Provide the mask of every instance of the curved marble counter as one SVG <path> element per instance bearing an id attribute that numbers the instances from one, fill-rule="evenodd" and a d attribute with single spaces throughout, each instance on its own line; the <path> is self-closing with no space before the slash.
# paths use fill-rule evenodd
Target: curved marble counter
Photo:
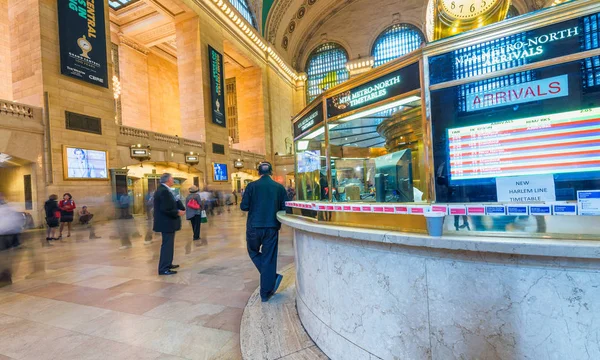
<path id="1" fill-rule="evenodd" d="M 600 359 L 600 242 L 590 241 L 484 237 L 450 237 L 434 238 L 422 235 L 325 225 L 281 213 L 277 215 L 282 223 L 294 228 L 296 260 L 297 304 L 299 316 L 308 333 L 319 347 L 333 359 Z"/>

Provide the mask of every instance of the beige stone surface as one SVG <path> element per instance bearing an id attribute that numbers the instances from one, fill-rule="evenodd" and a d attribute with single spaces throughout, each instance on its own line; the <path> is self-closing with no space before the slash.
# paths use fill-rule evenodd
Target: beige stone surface
<path id="1" fill-rule="evenodd" d="M 0 99 L 12 100 L 13 95 L 12 92 L 12 70 L 11 59 L 10 36 L 10 25 L 8 13 L 9 5 L 7 0 L 0 0 L 0 75 Z"/>
<path id="2" fill-rule="evenodd" d="M 152 125 L 150 111 L 149 69 L 148 68 L 148 56 L 122 43 L 119 47 L 119 60 L 120 74 L 122 86 L 121 100 L 122 108 L 122 117 L 123 125 L 145 129 L 152 130 Z"/>
<path id="3" fill-rule="evenodd" d="M 149 52 L 147 59 L 148 65 L 148 81 L 151 127 L 152 131 L 173 135 L 182 136 L 178 70 L 176 65 Z"/>

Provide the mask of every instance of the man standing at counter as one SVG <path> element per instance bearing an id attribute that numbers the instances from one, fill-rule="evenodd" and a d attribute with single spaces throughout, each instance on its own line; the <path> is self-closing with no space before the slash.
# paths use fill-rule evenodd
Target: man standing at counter
<path id="1" fill-rule="evenodd" d="M 242 211 L 248 211 L 247 226 L 247 248 L 250 257 L 260 274 L 260 294 L 263 302 L 268 301 L 276 292 L 284 276 L 276 273 L 278 249 L 278 238 L 281 225 L 276 216 L 278 211 L 285 210 L 286 194 L 285 187 L 271 179 L 272 171 L 272 165 L 267 162 L 263 162 L 258 165 L 258 171 L 261 178 L 247 185 L 240 207 Z"/>

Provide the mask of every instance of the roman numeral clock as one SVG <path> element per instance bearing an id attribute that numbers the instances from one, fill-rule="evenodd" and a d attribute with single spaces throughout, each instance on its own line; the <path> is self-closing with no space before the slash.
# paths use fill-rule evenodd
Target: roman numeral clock
<path id="1" fill-rule="evenodd" d="M 505 19 L 509 8 L 511 4 L 511 0 L 433 0 L 434 4 L 434 40 L 440 39 L 491 24 Z"/>

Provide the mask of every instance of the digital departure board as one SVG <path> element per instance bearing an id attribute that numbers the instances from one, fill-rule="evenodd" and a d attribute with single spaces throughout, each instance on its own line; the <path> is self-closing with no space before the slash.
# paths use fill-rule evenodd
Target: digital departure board
<path id="1" fill-rule="evenodd" d="M 600 171 L 600 107 L 580 110 L 465 127 L 448 129 L 450 173 L 450 181 L 491 178 L 495 177 L 546 174 L 580 173 L 596 171 Z"/>

